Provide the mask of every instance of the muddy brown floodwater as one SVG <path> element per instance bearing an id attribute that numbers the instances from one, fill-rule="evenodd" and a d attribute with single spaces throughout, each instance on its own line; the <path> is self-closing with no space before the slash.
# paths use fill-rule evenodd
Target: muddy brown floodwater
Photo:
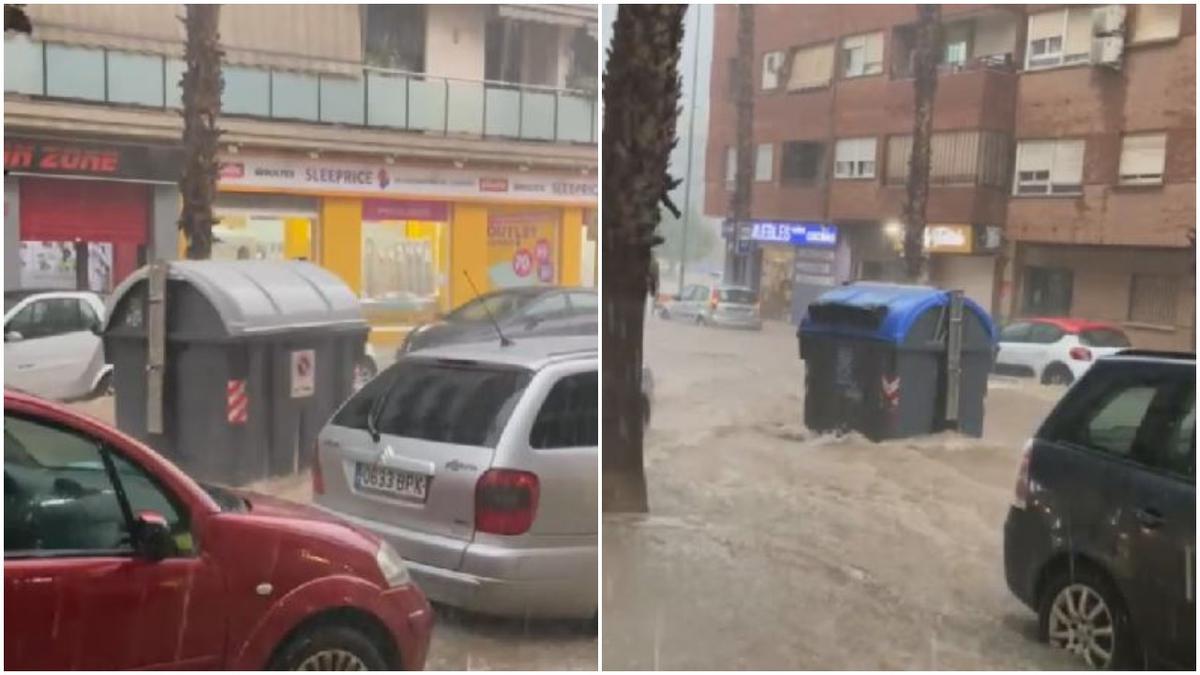
<path id="1" fill-rule="evenodd" d="M 597 639 L 594 624 L 564 621 L 528 621 L 487 617 L 460 612 L 451 608 L 436 606 L 436 620 L 426 668 L 432 670 L 595 670 L 597 663 Z M 245 487 L 251 490 L 306 504 L 311 501 L 311 478 L 307 473 L 255 483 Z M 70 406 L 112 425 L 114 418 L 112 397 L 75 403 Z"/>
<path id="2" fill-rule="evenodd" d="M 769 324 L 763 332 L 731 332 L 651 319 L 647 323 L 645 359 L 655 375 L 656 399 L 645 452 L 651 505 L 650 516 L 606 515 L 603 522 L 603 666 L 610 669 L 1072 669 L 1075 662 L 1033 640 L 1035 616 L 1008 593 L 1003 574 L 1002 526 L 1013 490 L 1020 448 L 1062 391 L 1011 379 L 996 379 L 989 389 L 984 439 L 971 439 L 949 434 L 907 442 L 873 444 L 858 437 L 813 437 L 802 425 L 803 371 L 792 326 Z"/>

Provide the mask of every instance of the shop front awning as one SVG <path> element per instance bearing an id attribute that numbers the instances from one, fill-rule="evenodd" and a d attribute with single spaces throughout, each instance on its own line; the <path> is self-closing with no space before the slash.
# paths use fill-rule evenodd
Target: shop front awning
<path id="1" fill-rule="evenodd" d="M 595 6 L 562 5 L 558 4 L 530 5 L 518 5 L 502 4 L 497 6 L 498 16 L 509 19 L 572 27 L 585 28 L 591 36 L 596 37 L 598 22 Z"/>

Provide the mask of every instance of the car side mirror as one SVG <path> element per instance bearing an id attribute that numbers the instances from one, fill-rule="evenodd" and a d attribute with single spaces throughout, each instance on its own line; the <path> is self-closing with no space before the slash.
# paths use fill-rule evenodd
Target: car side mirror
<path id="1" fill-rule="evenodd" d="M 23 335 L 19 332 L 15 331 L 7 331 L 4 336 L 4 340 L 6 343 L 13 342 L 19 342 L 24 339 Z"/>
<path id="2" fill-rule="evenodd" d="M 176 546 L 165 517 L 158 513 L 150 511 L 142 511 L 136 517 L 134 527 L 133 546 L 137 556 L 149 562 L 158 562 L 168 557 L 176 552 Z"/>

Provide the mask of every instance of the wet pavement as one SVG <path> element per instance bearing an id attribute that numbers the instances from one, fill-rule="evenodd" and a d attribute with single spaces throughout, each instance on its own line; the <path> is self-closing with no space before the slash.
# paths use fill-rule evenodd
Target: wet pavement
<path id="1" fill-rule="evenodd" d="M 597 637 L 594 623 L 565 621 L 528 621 L 480 616 L 457 611 L 452 608 L 436 606 L 436 620 L 426 670 L 595 670 L 597 663 Z M 307 473 L 254 483 L 248 489 L 299 502 L 311 502 L 311 478 Z M 71 404 L 74 408 L 111 424 L 114 418 L 112 397 Z"/>
<path id="2" fill-rule="evenodd" d="M 792 327 L 770 323 L 762 333 L 724 331 L 650 319 L 646 334 L 646 360 L 655 375 L 656 398 L 646 455 L 651 511 L 649 517 L 605 515 L 603 534 L 603 665 L 608 669 L 1072 669 L 1075 662 L 1035 641 L 1036 617 L 1008 593 L 1003 577 L 1002 526 L 1013 490 L 1021 445 L 1063 391 L 1019 380 L 997 379 L 989 390 L 984 440 L 949 435 L 876 445 L 854 435 L 839 439 L 814 437 L 802 425 L 803 372 Z"/>

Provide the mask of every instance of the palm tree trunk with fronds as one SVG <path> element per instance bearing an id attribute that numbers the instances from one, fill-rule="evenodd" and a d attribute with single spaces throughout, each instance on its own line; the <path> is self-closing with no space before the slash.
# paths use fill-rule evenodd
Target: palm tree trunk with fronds
<path id="1" fill-rule="evenodd" d="M 187 259 L 208 259 L 212 249 L 213 204 L 217 193 L 216 185 L 218 169 L 217 154 L 220 131 L 217 127 L 223 86 L 221 71 L 222 50 L 219 45 L 219 5 L 200 5 L 188 4 L 184 21 L 186 30 L 185 59 L 186 67 L 181 84 L 184 125 L 182 141 L 184 150 L 184 170 L 179 184 L 183 202 L 179 224 L 187 239 Z"/>
<path id="2" fill-rule="evenodd" d="M 669 154 L 677 141 L 676 124 L 681 87 L 678 65 L 684 29 L 685 5 L 620 5 L 604 76 L 603 179 L 603 220 L 602 229 L 604 309 L 601 323 L 603 334 L 603 507 L 604 511 L 646 512 L 648 501 L 644 469 L 641 391 L 643 325 L 650 285 L 652 248 L 662 241 L 657 232 L 661 215 L 660 206 L 676 183 L 668 174 Z"/>
<path id="3" fill-rule="evenodd" d="M 924 248 L 924 236 L 931 161 L 931 144 L 934 102 L 936 93 L 939 41 L 939 27 L 940 9 L 938 5 L 918 5 L 919 18 L 913 54 L 915 102 L 912 150 L 906 188 L 904 250 L 906 273 L 909 280 L 915 283 L 924 282 L 928 276 Z"/>
<path id="4" fill-rule="evenodd" d="M 737 250 L 741 224 L 749 222 L 751 216 L 752 192 L 755 158 L 753 134 L 754 80 L 754 4 L 742 4 L 737 6 L 737 47 L 732 74 L 735 98 L 736 120 L 736 165 L 734 189 L 730 196 L 729 211 L 731 221 L 735 224 L 733 238 L 727 245 L 727 254 L 734 262 L 726 267 L 726 271 L 735 283 L 749 285 L 752 265 L 749 257 Z"/>

